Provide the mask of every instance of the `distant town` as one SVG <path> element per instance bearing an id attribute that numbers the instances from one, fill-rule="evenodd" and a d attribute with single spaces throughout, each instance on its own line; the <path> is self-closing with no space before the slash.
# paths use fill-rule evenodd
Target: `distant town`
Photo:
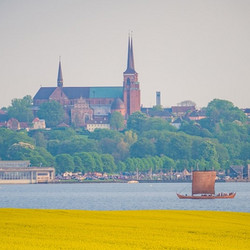
<path id="1" fill-rule="evenodd" d="M 218 181 L 244 181 L 249 180 L 250 172 L 250 108 L 240 109 L 228 100 L 213 99 L 206 107 L 198 109 L 193 101 L 187 100 L 165 109 L 161 103 L 161 91 L 155 91 L 155 105 L 151 107 L 144 107 L 141 103 L 140 85 L 135 67 L 133 48 L 133 39 L 129 35 L 128 42 L 127 67 L 123 73 L 123 86 L 81 87 L 65 86 L 63 78 L 62 61 L 59 61 L 56 87 L 40 87 L 34 97 L 27 95 L 21 99 L 13 98 L 11 106 L 0 108 L 0 183 L 11 182 L 37 183 L 42 182 L 59 182 L 72 181 L 76 182 L 97 181 L 190 181 L 194 169 L 216 169 Z"/>

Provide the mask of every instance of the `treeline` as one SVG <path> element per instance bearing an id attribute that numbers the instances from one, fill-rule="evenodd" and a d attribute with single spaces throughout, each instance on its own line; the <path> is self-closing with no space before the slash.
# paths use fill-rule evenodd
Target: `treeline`
<path id="1" fill-rule="evenodd" d="M 231 165 L 244 165 L 250 162 L 250 126 L 244 113 L 228 101 L 215 99 L 209 103 L 206 109 L 207 118 L 194 122 L 184 118 L 179 131 L 166 120 L 159 118 L 150 118 L 140 112 L 136 112 L 129 117 L 126 128 L 122 131 L 114 130 L 102 130 L 98 129 L 91 133 L 83 129 L 63 128 L 55 128 L 50 130 L 12 131 L 4 128 L 0 128 L 0 159 L 5 160 L 30 160 L 32 166 L 55 166 L 58 174 L 69 171 L 91 172 L 95 171 L 111 173 L 140 171 L 146 172 L 152 169 L 153 172 L 189 169 L 193 168 L 206 169 L 226 169 Z"/>

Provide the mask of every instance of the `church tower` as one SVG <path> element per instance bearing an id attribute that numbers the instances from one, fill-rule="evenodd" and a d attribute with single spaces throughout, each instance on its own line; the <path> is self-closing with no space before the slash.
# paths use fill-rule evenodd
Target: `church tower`
<path id="1" fill-rule="evenodd" d="M 123 74 L 124 81 L 123 82 L 123 99 L 126 109 L 126 111 L 127 115 L 131 115 L 133 113 L 137 111 L 140 111 L 140 88 L 138 80 L 138 75 L 136 71 L 135 70 L 134 62 L 133 49 L 133 41 L 131 36 L 129 34 L 128 41 L 128 50 L 127 67 L 126 71 Z"/>
<path id="2" fill-rule="evenodd" d="M 63 87 L 63 79 L 62 75 L 61 62 L 61 58 L 59 61 L 58 75 L 57 82 L 57 87 Z"/>

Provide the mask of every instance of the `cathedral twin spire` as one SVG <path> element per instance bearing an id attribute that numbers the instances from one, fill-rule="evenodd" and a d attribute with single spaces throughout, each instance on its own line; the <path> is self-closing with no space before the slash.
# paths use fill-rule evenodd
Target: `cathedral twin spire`
<path id="1" fill-rule="evenodd" d="M 126 74 L 132 74 L 136 73 L 134 63 L 133 48 L 133 44 L 132 35 L 129 34 L 128 41 L 128 53 L 127 64 L 127 68 L 125 72 L 123 73 Z"/>
<path id="2" fill-rule="evenodd" d="M 136 73 L 134 64 L 133 47 L 133 43 L 132 36 L 133 35 L 129 34 L 128 41 L 128 53 L 127 64 L 127 68 L 124 74 L 134 74 Z M 63 87 L 63 80 L 61 64 L 61 58 L 59 58 L 58 78 L 57 79 L 57 87 Z"/>

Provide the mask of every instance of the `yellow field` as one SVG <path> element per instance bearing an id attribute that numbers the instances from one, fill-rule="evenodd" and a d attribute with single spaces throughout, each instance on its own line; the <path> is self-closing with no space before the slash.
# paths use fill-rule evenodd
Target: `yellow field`
<path id="1" fill-rule="evenodd" d="M 0 209 L 0 249 L 127 249 L 233 249 L 250 249 L 250 213 L 215 212 L 199 211 L 170 211 L 166 210 L 144 211 L 98 211 L 52 210 L 14 209 Z"/>

